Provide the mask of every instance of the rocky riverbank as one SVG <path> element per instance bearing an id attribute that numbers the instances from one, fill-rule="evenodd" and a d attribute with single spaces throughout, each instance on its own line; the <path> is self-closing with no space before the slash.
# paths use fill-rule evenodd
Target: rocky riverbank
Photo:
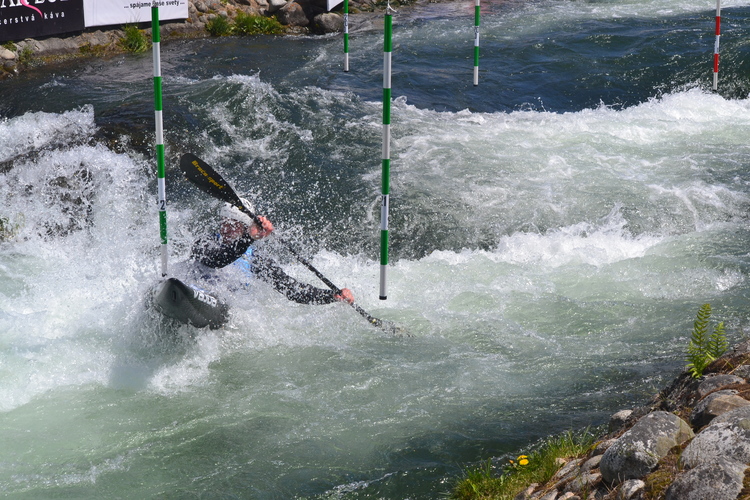
<path id="1" fill-rule="evenodd" d="M 161 27 L 162 42 L 175 38 L 198 38 L 211 36 L 206 26 L 217 17 L 225 17 L 229 22 L 241 14 L 276 18 L 283 27 L 285 34 L 322 34 L 343 31 L 344 22 L 341 3 L 331 12 L 326 12 L 326 0 L 189 0 L 189 18 L 183 21 L 167 21 Z M 120 26 L 113 26 L 41 39 L 31 39 L 3 44 L 0 48 L 0 79 L 11 77 L 26 69 L 52 62 L 63 62 L 74 57 L 104 57 L 127 51 L 122 44 L 126 32 Z M 350 32 L 355 32 L 369 18 L 368 13 L 383 12 L 387 3 L 380 0 L 349 0 Z M 390 5 L 397 7 L 430 2 L 434 0 L 392 0 Z M 142 26 L 150 39 L 150 27 Z"/>
<path id="2" fill-rule="evenodd" d="M 516 496 L 516 500 L 750 500 L 750 354 L 750 340 L 712 363 L 702 378 L 696 380 L 686 371 L 644 406 L 618 412 L 610 419 L 609 432 L 588 455 L 568 461 L 546 485 L 533 484 Z"/>

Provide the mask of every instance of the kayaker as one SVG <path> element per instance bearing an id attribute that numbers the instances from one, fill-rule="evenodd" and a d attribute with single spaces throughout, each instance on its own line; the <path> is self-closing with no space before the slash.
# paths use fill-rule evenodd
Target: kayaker
<path id="1" fill-rule="evenodd" d="M 249 253 L 253 254 L 249 268 L 254 276 L 272 284 L 276 290 L 283 294 L 290 300 L 305 304 L 328 304 L 336 301 L 355 302 L 351 290 L 344 288 L 339 295 L 330 289 L 322 289 L 298 281 L 285 273 L 279 265 L 271 259 L 248 251 L 254 242 L 270 235 L 274 229 L 272 224 L 265 216 L 258 216 L 259 225 L 250 216 L 228 203 L 221 210 L 222 220 L 217 232 L 200 237 L 192 247 L 191 258 L 196 264 L 198 274 L 205 278 L 215 276 L 215 270 L 226 267 Z M 244 198 L 240 198 L 244 205 L 254 213 L 251 203 Z"/>

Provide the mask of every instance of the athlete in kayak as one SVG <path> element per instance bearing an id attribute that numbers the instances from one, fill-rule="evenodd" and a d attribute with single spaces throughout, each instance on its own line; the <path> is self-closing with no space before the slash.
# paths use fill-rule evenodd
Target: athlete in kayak
<path id="1" fill-rule="evenodd" d="M 218 232 L 201 237 L 194 243 L 191 254 L 191 260 L 195 261 L 198 274 L 205 276 L 213 276 L 213 270 L 226 267 L 244 256 L 253 243 L 271 234 L 274 229 L 272 223 L 265 217 L 259 215 L 260 226 L 249 216 L 230 204 L 226 204 L 222 209 L 222 221 Z M 278 264 L 269 258 L 258 256 L 253 253 L 250 270 L 257 277 L 272 284 L 276 290 L 283 294 L 290 300 L 305 304 L 327 304 L 337 301 L 354 302 L 354 297 L 351 291 L 345 288 L 338 294 L 331 290 L 318 288 L 298 281 L 285 273 Z M 248 200 L 240 198 L 244 205 L 252 211 L 252 206 Z"/>

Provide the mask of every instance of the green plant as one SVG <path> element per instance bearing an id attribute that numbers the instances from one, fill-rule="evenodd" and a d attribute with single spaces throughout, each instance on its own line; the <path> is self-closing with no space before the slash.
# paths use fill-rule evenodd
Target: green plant
<path id="1" fill-rule="evenodd" d="M 493 477 L 491 460 L 467 471 L 464 478 L 457 483 L 452 492 L 451 497 L 457 500 L 477 500 L 482 499 L 513 500 L 519 492 L 533 483 L 543 484 L 549 481 L 561 466 L 558 459 L 578 457 L 588 451 L 595 442 L 594 434 L 589 428 L 579 432 L 569 431 L 557 436 L 548 437 L 526 455 L 522 455 L 514 460 L 509 460 L 501 474 Z"/>
<path id="2" fill-rule="evenodd" d="M 107 49 L 102 45 L 93 45 L 90 43 L 85 44 L 79 47 L 79 53 L 82 55 L 92 57 L 100 57 L 104 55 Z"/>
<path id="3" fill-rule="evenodd" d="M 137 53 L 146 51 L 150 45 L 143 30 L 141 30 L 135 25 L 127 25 L 123 27 L 124 37 L 120 40 L 120 44 L 126 52 Z"/>
<path id="4" fill-rule="evenodd" d="M 30 63 L 33 56 L 33 50 L 29 45 L 25 46 L 17 56 L 18 62 L 25 65 Z"/>
<path id="5" fill-rule="evenodd" d="M 503 484 L 508 476 L 503 475 L 498 477 L 493 477 L 492 470 L 492 462 L 489 458 L 487 462 L 466 471 L 464 479 L 457 485 L 453 491 L 452 498 L 460 500 L 467 500 L 481 498 L 487 498 L 490 494 L 495 496 L 501 493 Z"/>
<path id="6" fill-rule="evenodd" d="M 727 340 L 723 322 L 718 323 L 709 334 L 709 322 L 712 311 L 710 304 L 704 304 L 699 310 L 696 317 L 691 338 L 687 348 L 687 368 L 694 378 L 700 378 L 703 374 L 707 366 L 713 361 L 725 353 L 729 345 Z"/>
<path id="7" fill-rule="evenodd" d="M 206 29 L 210 35 L 215 37 L 228 35 L 232 32 L 232 28 L 226 17 L 222 16 L 217 16 L 210 20 L 206 24 Z"/>
<path id="8" fill-rule="evenodd" d="M 276 18 L 250 15 L 241 12 L 237 14 L 235 19 L 234 32 L 239 35 L 275 34 L 283 34 L 284 28 Z"/>

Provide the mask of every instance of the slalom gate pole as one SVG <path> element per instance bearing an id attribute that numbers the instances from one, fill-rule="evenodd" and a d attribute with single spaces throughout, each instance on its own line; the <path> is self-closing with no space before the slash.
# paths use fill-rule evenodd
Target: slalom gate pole
<path id="1" fill-rule="evenodd" d="M 349 0 L 344 0 L 343 12 L 344 22 L 344 71 L 347 72 L 349 71 Z"/>
<path id="2" fill-rule="evenodd" d="M 166 203 L 165 172 L 165 162 L 162 115 L 162 84 L 160 54 L 160 37 L 159 14 L 158 6 L 153 5 L 152 10 L 152 31 L 154 88 L 155 134 L 158 186 L 158 204 L 160 227 L 161 249 L 161 271 L 162 277 L 167 276 L 167 259 L 168 255 L 167 238 Z"/>
<path id="3" fill-rule="evenodd" d="M 713 90 L 717 90 L 718 86 L 719 57 L 720 34 L 721 14 L 721 0 L 717 0 L 716 15 L 715 42 L 713 62 Z"/>
<path id="4" fill-rule="evenodd" d="M 475 0 L 475 11 L 474 34 L 474 77 L 473 82 L 474 86 L 478 86 L 479 70 L 479 37 L 480 15 L 480 0 Z"/>
<path id="5" fill-rule="evenodd" d="M 392 34 L 393 10 L 388 3 L 386 9 L 384 35 L 384 62 L 383 85 L 383 134 L 382 157 L 382 189 L 381 222 L 380 274 L 380 289 L 379 296 L 380 300 L 387 300 L 386 272 L 388 263 L 388 249 L 389 237 L 388 226 L 390 182 L 390 142 L 391 132 L 390 128 L 391 120 L 391 77 L 392 55 Z"/>

